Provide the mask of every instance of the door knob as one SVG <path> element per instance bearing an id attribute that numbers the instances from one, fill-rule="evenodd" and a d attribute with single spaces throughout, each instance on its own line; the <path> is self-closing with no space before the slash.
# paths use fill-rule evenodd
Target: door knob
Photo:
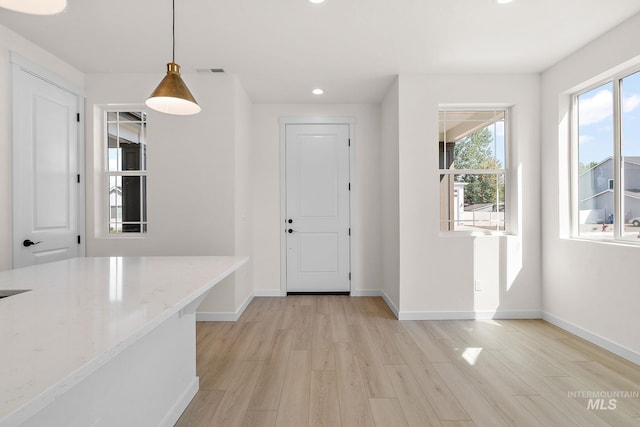
<path id="1" fill-rule="evenodd" d="M 286 231 L 290 234 L 296 231 L 295 230 L 291 229 L 291 228 Z"/>
<path id="2" fill-rule="evenodd" d="M 29 239 L 27 239 L 23 241 L 23 245 L 24 247 L 28 247 L 42 243 L 42 241 L 34 242 Z"/>
<path id="3" fill-rule="evenodd" d="M 292 219 L 288 219 L 288 221 L 286 221 L 290 224 L 294 222 L 293 221 Z"/>

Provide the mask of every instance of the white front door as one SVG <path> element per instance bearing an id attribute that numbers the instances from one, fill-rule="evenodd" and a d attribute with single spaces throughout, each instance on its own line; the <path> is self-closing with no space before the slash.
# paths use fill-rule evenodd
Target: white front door
<path id="1" fill-rule="evenodd" d="M 286 124 L 285 129 L 285 170 L 286 208 L 284 230 L 286 237 L 286 292 L 350 292 L 350 221 L 349 124 Z"/>
<path id="2" fill-rule="evenodd" d="M 79 125 L 78 121 L 79 103 L 78 96 L 38 77 L 14 64 L 13 147 L 13 264 L 15 268 L 79 256 L 79 234 L 78 229 L 79 207 L 79 176 L 78 139 Z"/>

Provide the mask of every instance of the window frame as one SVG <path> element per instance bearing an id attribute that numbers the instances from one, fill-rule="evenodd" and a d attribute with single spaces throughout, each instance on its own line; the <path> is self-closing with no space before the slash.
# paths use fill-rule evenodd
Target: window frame
<path id="1" fill-rule="evenodd" d="M 515 198 L 511 193 L 511 179 L 510 166 L 512 138 L 511 127 L 512 106 L 504 104 L 483 104 L 479 105 L 469 104 L 460 105 L 440 104 L 438 107 L 438 129 L 440 129 L 440 114 L 444 112 L 492 112 L 497 113 L 501 111 L 504 115 L 504 164 L 502 169 L 461 169 L 441 168 L 438 163 L 438 176 L 445 175 L 471 174 L 480 175 L 504 175 L 504 207 L 502 211 L 504 215 L 504 230 L 442 230 L 442 220 L 439 214 L 439 230 L 441 235 L 448 236 L 468 236 L 491 235 L 500 236 L 513 234 L 511 216 L 513 213 L 512 203 Z M 441 212 L 443 196 L 439 188 L 439 197 L 440 201 L 438 205 Z M 446 154 L 446 141 L 444 149 Z M 499 207 L 496 212 L 500 212 Z M 450 217 L 448 221 L 453 221 Z"/>
<path id="2" fill-rule="evenodd" d="M 148 118 L 149 112 L 147 107 L 143 104 L 127 104 L 125 105 L 111 105 L 103 106 L 100 111 L 101 127 L 101 142 L 100 147 L 101 169 L 101 174 L 102 178 L 99 189 L 99 197 L 102 202 L 100 203 L 102 215 L 98 226 L 99 234 L 103 237 L 107 238 L 126 239 L 138 239 L 147 237 L 148 233 L 148 186 L 149 182 L 148 177 L 148 148 L 145 141 L 145 147 L 144 170 L 131 170 L 109 171 L 109 124 L 119 122 L 119 120 L 115 122 L 108 119 L 110 113 L 140 112 L 145 114 L 145 119 L 139 122 L 148 124 Z M 140 214 L 141 218 L 139 222 L 141 231 L 115 232 L 110 231 L 111 224 L 110 177 L 122 177 L 124 176 L 135 176 L 144 177 L 145 183 L 144 200 L 140 202 L 141 209 Z"/>
<path id="3" fill-rule="evenodd" d="M 623 121 L 623 110 L 622 81 L 626 78 L 640 72 L 640 64 L 636 64 L 631 67 L 626 67 L 622 70 L 609 73 L 598 79 L 580 87 L 570 92 L 569 160 L 570 216 L 570 239 L 602 243 L 626 244 L 640 247 L 640 242 L 624 236 L 625 221 L 615 220 L 615 218 L 625 218 L 622 213 L 624 192 L 624 172 L 622 139 Z M 613 235 L 604 235 L 599 237 L 580 235 L 580 196 L 579 179 L 580 175 L 579 164 L 579 97 L 610 82 L 612 88 L 613 126 L 613 150 L 612 154 L 613 168 L 613 178 L 607 182 L 607 188 L 611 189 L 613 183 L 613 210 L 614 220 L 612 225 Z"/>

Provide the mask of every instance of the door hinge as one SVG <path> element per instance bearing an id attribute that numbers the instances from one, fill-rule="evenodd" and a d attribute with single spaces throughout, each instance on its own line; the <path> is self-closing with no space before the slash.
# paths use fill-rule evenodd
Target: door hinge
<path id="1" fill-rule="evenodd" d="M 82 182 L 80 180 L 80 174 L 77 174 L 77 183 L 78 183 Z"/>
<path id="2" fill-rule="evenodd" d="M 351 230 L 349 227 L 348 231 L 348 235 L 351 236 Z"/>
<path id="3" fill-rule="evenodd" d="M 351 282 L 351 272 L 349 272 L 349 279 Z"/>
<path id="4" fill-rule="evenodd" d="M 348 140 L 348 145 L 350 148 L 350 137 Z"/>
<path id="5" fill-rule="evenodd" d="M 351 191 L 351 186 L 349 182 L 348 185 L 348 191 Z"/>
<path id="6" fill-rule="evenodd" d="M 80 113 L 77 113 L 77 121 L 79 124 L 80 120 Z"/>
<path id="7" fill-rule="evenodd" d="M 81 237 L 79 234 L 77 237 L 77 244 L 81 244 Z"/>

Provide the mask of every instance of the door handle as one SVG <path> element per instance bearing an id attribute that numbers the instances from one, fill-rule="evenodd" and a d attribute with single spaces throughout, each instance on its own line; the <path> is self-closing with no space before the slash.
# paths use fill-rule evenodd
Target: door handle
<path id="1" fill-rule="evenodd" d="M 23 241 L 23 245 L 24 247 L 28 247 L 42 243 L 42 241 L 34 242 L 29 239 L 27 239 Z"/>
<path id="2" fill-rule="evenodd" d="M 296 231 L 295 230 L 291 229 L 291 228 L 286 231 L 290 234 Z"/>
<path id="3" fill-rule="evenodd" d="M 286 221 L 290 224 L 294 222 L 293 221 L 292 219 L 288 219 L 288 221 Z"/>

